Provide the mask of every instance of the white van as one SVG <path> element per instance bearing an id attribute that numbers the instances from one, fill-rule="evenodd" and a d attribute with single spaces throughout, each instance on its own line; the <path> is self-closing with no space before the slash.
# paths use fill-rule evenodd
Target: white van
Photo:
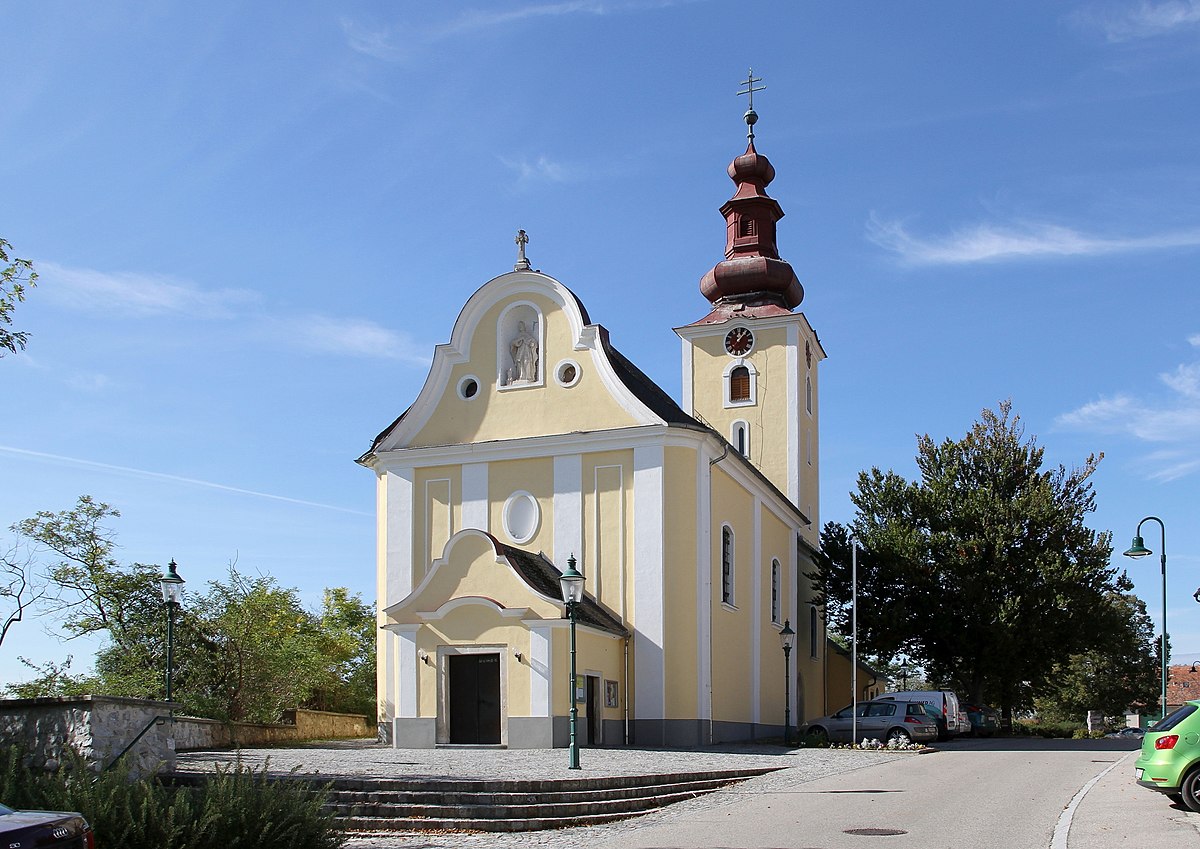
<path id="1" fill-rule="evenodd" d="M 950 735 L 965 734 L 970 732 L 971 728 L 967 715 L 961 707 L 956 693 L 948 690 L 929 690 L 925 691 L 904 691 L 880 695 L 877 699 L 910 702 L 922 702 L 932 705 L 943 713 L 946 718 L 946 732 Z"/>

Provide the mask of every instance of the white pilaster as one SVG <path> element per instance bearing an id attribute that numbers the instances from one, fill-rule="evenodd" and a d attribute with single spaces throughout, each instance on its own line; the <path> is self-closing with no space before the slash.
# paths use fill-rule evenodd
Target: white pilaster
<path id="1" fill-rule="evenodd" d="M 554 456 L 553 467 L 554 490 L 552 507 L 553 513 L 553 562 L 561 569 L 565 568 L 567 557 L 574 553 L 580 565 L 580 571 L 587 573 L 582 533 L 582 456 L 578 454 Z"/>
<path id="2" fill-rule="evenodd" d="M 396 633 L 398 667 L 395 698 L 397 718 L 416 718 L 418 714 L 418 652 L 416 644 L 416 626 L 388 626 Z"/>
<path id="3" fill-rule="evenodd" d="M 800 507 L 801 465 L 804 460 L 800 436 L 800 417 L 802 398 L 799 364 L 801 344 L 799 324 L 793 323 L 787 326 L 786 364 L 787 372 L 787 436 L 786 456 L 787 484 L 787 496 L 793 504 Z"/>
<path id="4" fill-rule="evenodd" d="M 462 484 L 462 527 L 489 531 L 488 488 L 488 463 L 469 463 L 461 466 Z"/>
<path id="5" fill-rule="evenodd" d="M 385 486 L 386 518 L 384 524 L 384 542 L 386 571 L 384 608 L 389 607 L 404 599 L 413 590 L 413 517 L 413 469 L 408 467 L 385 471 Z"/>
<path id="6" fill-rule="evenodd" d="M 552 628 L 548 626 L 532 626 L 529 633 L 530 645 L 529 665 L 530 671 L 530 716 L 547 717 L 551 716 L 551 660 Z"/>
<path id="7" fill-rule="evenodd" d="M 633 591 L 633 612 L 636 625 L 634 642 L 636 691 L 634 714 L 639 719 L 659 719 L 665 717 L 664 543 L 664 448 L 660 445 L 635 448 L 634 453 L 634 494 L 631 514 L 634 522 Z"/>

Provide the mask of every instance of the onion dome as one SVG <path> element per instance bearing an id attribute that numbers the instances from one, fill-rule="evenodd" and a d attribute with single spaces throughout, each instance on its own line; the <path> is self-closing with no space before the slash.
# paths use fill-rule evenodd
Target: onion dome
<path id="1" fill-rule="evenodd" d="M 780 258 L 776 243 L 776 222 L 785 215 L 778 202 L 766 193 L 766 188 L 775 176 L 775 171 L 767 157 L 758 153 L 754 146 L 753 129 L 757 116 L 751 109 L 745 116 L 751 130 L 746 152 L 731 162 L 727 171 L 737 187 L 734 196 L 721 207 L 720 211 L 727 223 L 726 259 L 713 267 L 700 281 L 700 291 L 714 306 L 736 302 L 747 306 L 773 306 L 793 310 L 803 300 L 803 289 L 790 264 Z"/>

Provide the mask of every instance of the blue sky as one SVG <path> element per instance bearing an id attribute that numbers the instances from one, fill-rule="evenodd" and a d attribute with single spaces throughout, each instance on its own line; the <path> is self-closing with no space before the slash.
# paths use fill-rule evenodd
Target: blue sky
<path id="1" fill-rule="evenodd" d="M 344 585 L 373 598 L 373 475 L 352 462 L 413 399 L 465 299 L 485 281 L 512 268 L 519 227 L 533 263 L 577 293 L 619 348 L 679 398 L 679 327 L 706 314 L 697 281 L 722 255 L 725 225 L 718 210 L 733 188 L 724 170 L 743 148 L 745 99 L 735 95 L 750 66 L 768 88 L 756 96 L 758 148 L 779 173 L 770 190 L 786 211 L 779 242 L 807 290 L 803 307 L 829 355 L 822 367 L 822 521 L 848 519 L 856 472 L 874 465 L 914 475 L 915 435 L 962 436 L 982 409 L 1009 397 L 1054 464 L 1102 451 L 1094 527 L 1114 531 L 1116 549 L 1158 622 L 1158 559 L 1121 557 L 1140 518 L 1159 515 L 1167 524 L 1171 629 L 1178 662 L 1200 658 L 1200 2 L 1013 2 L 899 4 L 671 1 L 5 4 L 0 235 L 38 266 L 40 285 L 17 311 L 17 327 L 31 333 L 26 353 L 0 359 L 0 529 L 41 510 L 66 510 L 85 492 L 122 510 L 115 524 L 123 560 L 162 564 L 174 557 L 192 587 L 221 576 L 231 561 L 295 587 L 315 606 L 324 586 Z M 87 664 L 88 645 L 61 645 L 27 621 L 0 647 L 0 681 L 24 677 L 17 655 Z"/>

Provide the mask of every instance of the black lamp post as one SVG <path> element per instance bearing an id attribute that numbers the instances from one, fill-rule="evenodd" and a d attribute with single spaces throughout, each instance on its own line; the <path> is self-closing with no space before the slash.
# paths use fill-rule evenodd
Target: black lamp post
<path id="1" fill-rule="evenodd" d="M 1161 535 L 1161 545 L 1160 556 L 1162 580 L 1162 630 L 1160 654 L 1161 664 L 1161 716 L 1165 718 L 1167 714 L 1167 684 L 1168 680 L 1167 633 L 1167 582 L 1165 540 L 1165 526 L 1160 518 L 1149 516 L 1139 522 L 1131 547 L 1123 554 L 1132 558 L 1138 558 L 1153 554 L 1151 550 L 1145 547 L 1141 533 L 1142 525 L 1147 521 L 1154 521 L 1160 525 Z"/>
<path id="2" fill-rule="evenodd" d="M 907 691 L 907 680 L 909 669 L 907 658 L 903 658 L 899 671 L 902 677 L 902 691 Z"/>
<path id="3" fill-rule="evenodd" d="M 568 569 L 560 576 L 560 585 L 562 597 L 565 603 L 570 623 L 570 677 L 569 681 L 570 721 L 569 769 L 580 769 L 579 751 L 577 733 L 578 713 L 576 695 L 576 633 L 577 605 L 582 601 L 585 578 L 576 568 L 576 560 L 573 554 L 568 559 Z"/>
<path id="4" fill-rule="evenodd" d="M 168 565 L 168 573 L 160 578 L 160 582 L 163 598 L 168 610 L 166 642 L 167 653 L 166 658 L 165 689 L 165 700 L 169 702 L 172 698 L 173 658 L 174 624 L 175 612 L 178 607 L 184 581 L 177 573 L 177 565 L 172 558 Z"/>
<path id="5" fill-rule="evenodd" d="M 790 745 L 791 718 L 790 713 L 790 653 L 794 645 L 795 633 L 790 627 L 790 620 L 785 620 L 784 626 L 779 633 L 780 640 L 785 659 L 785 708 L 784 712 L 785 718 L 784 741 L 785 746 Z"/>

